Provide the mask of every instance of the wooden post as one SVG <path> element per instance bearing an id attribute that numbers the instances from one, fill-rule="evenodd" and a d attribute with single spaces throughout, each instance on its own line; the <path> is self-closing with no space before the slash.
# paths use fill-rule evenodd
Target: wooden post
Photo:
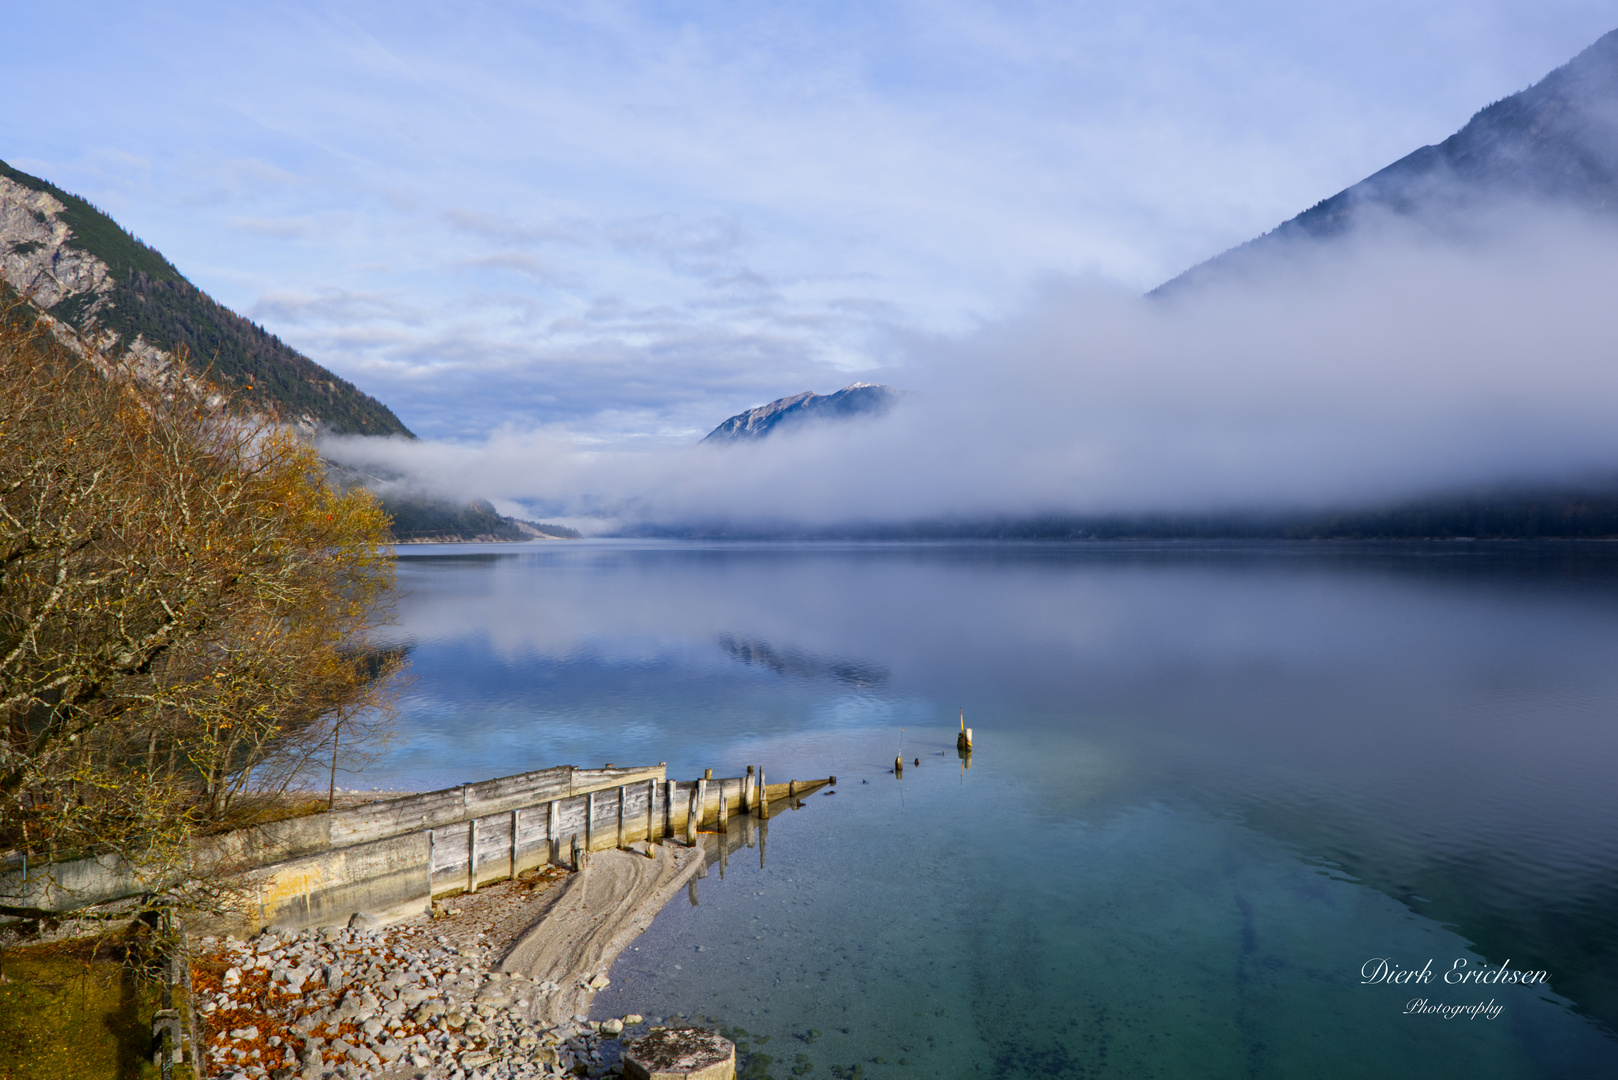
<path id="1" fill-rule="evenodd" d="M 686 840 L 687 846 L 695 847 L 699 828 L 700 800 L 705 785 L 703 781 L 696 781 L 691 796 L 686 829 Z"/>
<path id="2" fill-rule="evenodd" d="M 478 819 L 473 817 L 469 823 L 469 847 L 468 892 L 475 892 L 477 887 L 478 843 L 479 836 Z"/>
<path id="3" fill-rule="evenodd" d="M 596 812 L 596 791 L 587 794 L 586 810 L 585 849 L 587 853 L 593 849 Z"/>
<path id="4" fill-rule="evenodd" d="M 758 796 L 757 802 L 760 820 L 768 820 L 769 814 L 769 801 L 764 770 L 760 765 L 757 772 Z"/>
<path id="5" fill-rule="evenodd" d="M 675 832 L 673 813 L 677 788 L 677 781 L 669 780 L 666 783 L 664 836 L 673 837 Z"/>
<path id="6" fill-rule="evenodd" d="M 621 849 L 625 846 L 626 806 L 626 786 L 620 785 L 617 789 L 618 796 L 617 803 L 617 824 L 616 847 Z"/>
<path id="7" fill-rule="evenodd" d="M 753 806 L 752 791 L 754 779 L 754 766 L 748 766 L 742 784 L 740 807 L 741 812 L 746 813 L 750 812 Z"/>
<path id="8" fill-rule="evenodd" d="M 434 862 L 435 858 L 435 832 L 431 829 L 427 829 L 427 896 L 426 911 L 430 914 L 432 910 Z"/>
<path id="9" fill-rule="evenodd" d="M 894 774 L 898 777 L 902 777 L 903 767 L 902 758 L 896 756 L 895 763 Z"/>
<path id="10" fill-rule="evenodd" d="M 717 828 L 720 833 L 725 833 L 728 819 L 728 806 L 724 779 L 719 780 L 718 795 Z"/>
<path id="11" fill-rule="evenodd" d="M 646 831 L 645 838 L 648 844 L 650 853 L 650 846 L 654 840 L 654 819 L 657 783 L 654 779 L 648 781 L 647 807 L 646 818 Z"/>
<path id="12" fill-rule="evenodd" d="M 570 861 L 572 870 L 576 872 L 582 868 L 583 855 L 582 854 L 578 835 L 576 832 L 572 835 L 571 842 L 571 857 Z"/>
<path id="13" fill-rule="evenodd" d="M 560 840 L 560 810 L 558 801 L 552 800 L 547 805 L 547 819 L 546 832 L 548 863 L 560 863 L 561 859 Z"/>
<path id="14" fill-rule="evenodd" d="M 789 780 L 789 805 L 796 800 L 795 784 L 795 780 Z"/>
<path id="15" fill-rule="evenodd" d="M 510 878 L 514 880 L 518 874 L 519 833 L 520 825 L 520 809 L 512 809 L 511 814 L 510 872 Z"/>

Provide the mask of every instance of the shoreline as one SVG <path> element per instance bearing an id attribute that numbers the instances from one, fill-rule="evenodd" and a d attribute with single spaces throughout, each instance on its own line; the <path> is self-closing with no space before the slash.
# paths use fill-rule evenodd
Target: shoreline
<path id="1" fill-rule="evenodd" d="M 360 1076 L 390 1080 L 512 1080 L 577 1074 L 604 1078 L 620 1070 L 621 1036 L 643 1033 L 645 1021 L 638 1015 L 592 1023 L 587 1013 L 613 962 L 704 864 L 704 849 L 658 843 L 651 858 L 635 848 L 594 852 L 577 873 L 550 868 L 441 900 L 426 912 L 382 926 L 262 933 L 251 940 L 205 938 L 195 965 L 196 1005 L 205 1023 L 206 1076 L 256 1080 L 359 1080 Z"/>

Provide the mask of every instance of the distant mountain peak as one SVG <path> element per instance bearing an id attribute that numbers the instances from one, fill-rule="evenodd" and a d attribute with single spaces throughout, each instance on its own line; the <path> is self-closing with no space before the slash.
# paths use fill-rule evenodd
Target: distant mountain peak
<path id="1" fill-rule="evenodd" d="M 761 439 L 776 431 L 815 421 L 847 420 L 863 416 L 879 416 L 887 412 L 898 398 L 897 391 L 880 384 L 857 382 L 826 396 L 806 391 L 779 399 L 728 418 L 703 439 L 704 443 L 724 444 Z"/>
<path id="2" fill-rule="evenodd" d="M 1324 242 L 1345 235 L 1373 213 L 1442 226 L 1493 201 L 1530 200 L 1602 213 L 1618 213 L 1618 33 L 1615 29 L 1531 87 L 1480 109 L 1461 129 L 1437 145 L 1424 146 L 1344 190 L 1321 201 L 1267 233 L 1191 268 L 1153 291 L 1158 296 L 1257 265 L 1262 258 L 1296 242 Z"/>

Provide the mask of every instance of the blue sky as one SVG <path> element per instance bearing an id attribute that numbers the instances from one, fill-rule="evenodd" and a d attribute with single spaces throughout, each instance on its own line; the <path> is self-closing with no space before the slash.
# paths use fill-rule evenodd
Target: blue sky
<path id="1" fill-rule="evenodd" d="M 1305 4 L 1270 2 L 914 3 L 422 4 L 394 3 L 48 4 L 8 12 L 10 108 L 0 118 L 0 158 L 86 196 L 169 257 L 197 284 L 389 404 L 420 434 L 453 443 L 533 431 L 606 447 L 687 443 L 737 410 L 807 388 L 827 392 L 861 377 L 905 384 L 907 370 L 936 343 L 1023 310 L 1053 279 L 1099 280 L 1136 292 L 1263 230 L 1422 144 L 1444 138 L 1484 104 L 1529 85 L 1618 23 L 1613 6 L 1569 0 Z"/>

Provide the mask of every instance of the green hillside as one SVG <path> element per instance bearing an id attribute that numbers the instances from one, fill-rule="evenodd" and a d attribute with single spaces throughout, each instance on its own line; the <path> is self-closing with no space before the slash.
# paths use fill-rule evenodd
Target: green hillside
<path id="1" fill-rule="evenodd" d="M 161 350 L 189 349 L 193 365 L 246 404 L 290 418 L 307 415 L 337 434 L 412 435 L 388 407 L 295 350 L 259 326 L 220 305 L 194 286 L 158 252 L 140 241 L 87 201 L 0 162 L 0 174 L 31 190 L 47 192 L 66 207 L 57 218 L 71 230 L 72 245 L 107 264 L 113 282 L 106 293 L 81 293 L 61 300 L 48 311 L 78 329 L 86 329 L 86 315 L 98 298 L 106 301 L 93 320 L 102 328 L 112 330 L 126 343 L 138 336 Z"/>

